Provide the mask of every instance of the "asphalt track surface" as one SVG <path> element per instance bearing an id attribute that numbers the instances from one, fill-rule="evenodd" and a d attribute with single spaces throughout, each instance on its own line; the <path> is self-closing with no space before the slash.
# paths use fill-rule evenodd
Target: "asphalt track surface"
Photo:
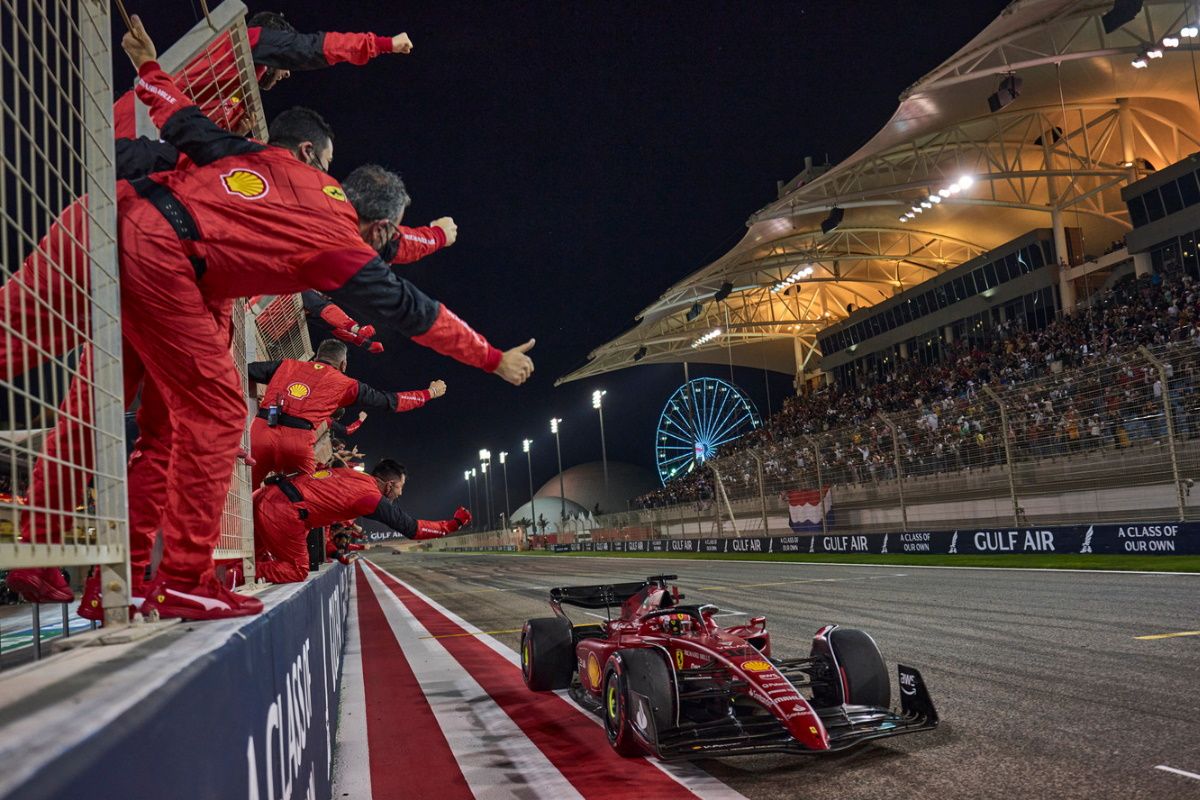
<path id="1" fill-rule="evenodd" d="M 690 601 L 712 602 L 726 611 L 768 615 L 776 656 L 807 656 L 812 633 L 825 622 L 862 628 L 875 637 L 892 672 L 893 698 L 898 697 L 893 663 L 899 660 L 921 669 L 942 719 L 939 729 L 869 744 L 844 754 L 817 758 L 771 755 L 697 761 L 699 766 L 747 798 L 1013 798 L 1200 798 L 1200 635 L 1139 640 L 1148 635 L 1200 631 L 1200 575 L 831 565 L 612 558 L 376 554 L 370 560 L 516 651 L 521 623 L 528 617 L 547 616 L 546 591 L 550 586 L 636 580 L 657 572 L 675 573 Z M 745 617 L 732 614 L 722 619 L 730 625 Z"/>

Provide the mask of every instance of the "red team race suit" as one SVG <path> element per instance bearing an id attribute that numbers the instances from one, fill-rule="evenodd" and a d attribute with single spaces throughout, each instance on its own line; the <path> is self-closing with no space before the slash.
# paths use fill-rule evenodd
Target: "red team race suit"
<path id="1" fill-rule="evenodd" d="M 371 33 L 318 32 L 309 34 L 249 26 L 247 32 L 257 79 L 261 79 L 268 68 L 296 71 L 316 70 L 342 63 L 362 65 L 378 56 L 392 53 L 392 38 Z M 244 106 L 235 100 L 240 81 L 231 41 L 226 33 L 175 76 L 175 81 L 200 107 L 204 114 L 228 130 L 237 130 L 244 117 Z M 120 97 L 114 105 L 114 125 L 116 138 L 131 138 L 136 136 L 134 93 L 130 90 Z"/>
<path id="2" fill-rule="evenodd" d="M 307 531 L 351 518 L 366 517 L 383 523 L 407 538 L 420 540 L 443 537 L 470 522 L 471 515 L 464 507 L 457 510 L 453 518 L 440 521 L 417 520 L 402 510 L 397 501 L 383 497 L 375 477 L 349 468 L 339 467 L 318 470 L 310 475 L 270 477 L 253 495 L 256 569 L 257 575 L 273 583 L 302 582 L 309 574 L 309 556 L 306 543 Z"/>
<path id="3" fill-rule="evenodd" d="M 251 453 L 255 463 L 252 469 L 252 486 L 257 489 L 269 472 L 311 472 L 315 466 L 314 450 L 317 427 L 331 417 L 338 409 L 354 404 L 402 413 L 422 407 L 430 400 L 430 391 L 383 392 L 343 374 L 336 366 L 321 362 L 287 359 L 280 361 L 255 362 L 248 365 L 248 377 L 253 383 L 267 384 L 262 403 L 251 426 Z"/>
<path id="4" fill-rule="evenodd" d="M 209 121 L 153 61 L 139 69 L 138 92 L 164 137 L 196 165 L 118 185 L 123 327 L 127 339 L 144 366 L 146 380 L 154 384 L 171 426 L 168 495 L 163 524 L 166 545 L 158 580 L 181 585 L 212 582 L 212 552 L 246 413 L 239 376 L 226 346 L 227 338 L 208 308 L 214 300 L 259 294 L 295 293 L 314 287 L 358 318 L 396 331 L 422 345 L 491 373 L 500 363 L 501 353 L 450 311 L 395 274 L 360 237 L 356 215 L 335 179 L 299 161 L 290 151 L 230 134 Z M 255 613 L 257 609 L 211 608 L 201 617 Z M 168 601 L 156 601 L 161 614 L 185 614 Z M 170 336 L 161 330 L 169 320 Z"/>
<path id="5" fill-rule="evenodd" d="M 90 275 L 86 198 L 81 198 L 63 210 L 33 253 L 0 289 L 0 324 L 32 340 L 27 344 L 4 340 L 0 345 L 0 377 L 6 381 L 82 347 L 77 370 L 87 379 L 91 374 L 88 320 Z M 32 508 L 50 510 L 23 514 L 21 523 L 24 541 L 57 543 L 84 497 L 94 462 L 90 383 L 76 378 L 72 382 L 29 481 L 27 501 Z M 371 33 L 301 33 L 254 27 L 247 29 L 257 80 L 269 69 L 314 70 L 340 63 L 365 64 L 374 57 L 392 52 L 392 38 Z M 221 98 L 236 95 L 239 78 L 227 34 L 178 73 L 180 80 L 209 116 L 232 129 L 241 123 L 245 109 Z M 191 166 L 169 143 L 135 138 L 134 93 L 130 90 L 114 104 L 117 179 L 133 179 L 153 172 Z M 148 497 L 165 490 L 166 463 L 154 463 L 140 448 L 128 476 L 129 493 Z M 72 594 L 57 570 L 20 570 L 16 573 L 50 573 L 51 587 L 34 576 L 30 601 L 68 601 Z M 149 526 L 152 540 L 161 518 L 161 500 L 156 513 L 131 518 L 135 541 L 142 540 L 135 526 Z M 445 232 L 401 227 L 397 238 L 429 242 Z M 136 363 L 126 373 L 125 404 L 133 402 L 142 369 Z M 399 247 L 418 258 L 438 248 L 417 243 Z M 146 419 L 139 413 L 139 428 L 165 425 L 165 420 Z M 143 564 L 133 563 L 135 584 L 150 561 L 148 550 Z M 218 302 L 213 314 L 229 313 Z"/>

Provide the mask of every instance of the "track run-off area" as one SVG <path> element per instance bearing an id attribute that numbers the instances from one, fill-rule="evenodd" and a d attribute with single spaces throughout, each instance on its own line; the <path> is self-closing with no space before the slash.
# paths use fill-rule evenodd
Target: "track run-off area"
<path id="1" fill-rule="evenodd" d="M 358 800 L 399 797 L 478 798 L 863 798 L 932 796 L 946 798 L 1200 798 L 1200 691 L 1200 574 L 943 568 L 638 558 L 423 554 L 377 555 L 358 561 L 343 682 L 333 796 Z M 654 760 L 620 758 L 609 750 L 600 721 L 579 709 L 563 694 L 534 694 L 523 686 L 517 653 L 521 625 L 527 618 L 551 615 L 546 596 L 551 586 L 638 580 L 655 573 L 675 574 L 689 601 L 719 605 L 726 624 L 766 614 L 776 657 L 807 656 L 812 634 L 825 622 L 861 628 L 876 638 L 893 678 L 897 660 L 922 670 L 942 721 L 938 730 L 874 742 L 842 754 L 820 757 L 769 755 L 662 764 Z M 576 621 L 596 621 L 581 610 L 569 610 Z"/>

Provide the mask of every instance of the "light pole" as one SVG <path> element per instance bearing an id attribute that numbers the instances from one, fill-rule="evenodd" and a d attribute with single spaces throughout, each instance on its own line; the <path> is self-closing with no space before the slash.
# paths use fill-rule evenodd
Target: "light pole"
<path id="1" fill-rule="evenodd" d="M 471 470 L 464 470 L 464 477 L 467 484 L 468 492 L 468 501 L 467 508 L 470 509 L 473 505 L 473 499 L 471 489 Z"/>
<path id="2" fill-rule="evenodd" d="M 477 470 L 473 467 L 470 471 L 470 475 L 472 480 L 472 485 L 474 489 L 474 494 L 477 504 L 480 500 L 480 497 L 477 476 Z"/>
<path id="3" fill-rule="evenodd" d="M 608 497 L 609 481 L 609 475 L 607 465 L 606 447 L 604 429 L 604 420 L 602 404 L 602 399 L 606 392 L 605 390 L 594 390 L 592 396 L 592 402 L 593 408 L 597 410 L 599 415 L 601 440 L 603 469 L 605 486 L 605 497 Z"/>
<path id="4" fill-rule="evenodd" d="M 523 451 L 527 456 L 527 464 L 529 485 L 530 501 L 530 512 L 531 526 L 536 533 L 537 527 L 537 518 L 533 490 L 531 460 L 531 448 L 532 440 L 528 439 L 523 439 Z"/>
<path id="5" fill-rule="evenodd" d="M 486 498 L 484 503 L 486 510 L 489 527 L 492 522 L 492 496 L 490 486 L 490 478 L 489 471 L 491 455 L 489 450 L 482 448 L 479 452 L 479 456 L 481 460 L 481 470 L 484 477 Z"/>
<path id="6" fill-rule="evenodd" d="M 560 499 L 561 503 L 560 514 L 560 523 L 558 528 L 561 532 L 562 524 L 566 519 L 565 510 L 565 491 L 563 474 L 561 456 L 561 449 L 559 433 L 559 426 L 562 420 L 556 417 L 550 420 L 551 430 L 555 437 L 560 488 Z"/>
<path id="7" fill-rule="evenodd" d="M 502 450 L 499 454 L 499 459 L 502 469 L 504 481 L 505 495 L 505 513 L 506 527 L 511 524 L 511 514 L 508 483 L 507 480 L 507 473 L 506 460 L 508 453 Z"/>

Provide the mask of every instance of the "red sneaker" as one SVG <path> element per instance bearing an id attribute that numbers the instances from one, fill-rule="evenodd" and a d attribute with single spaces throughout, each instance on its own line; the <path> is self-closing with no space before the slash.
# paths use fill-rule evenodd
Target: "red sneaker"
<path id="1" fill-rule="evenodd" d="M 93 573 L 86 580 L 81 601 L 76 613 L 79 617 L 93 621 L 103 622 L 104 612 L 102 605 L 102 593 L 98 573 Z M 130 590 L 130 617 L 140 608 L 144 601 L 146 585 L 142 582 L 135 581 Z"/>
<path id="2" fill-rule="evenodd" d="M 149 586 L 141 610 L 145 616 L 156 610 L 160 618 L 178 618 L 194 620 L 209 620 L 258 614 L 264 609 L 260 599 L 235 593 L 223 587 L 211 574 L 197 583 L 192 584 L 166 579 L 159 579 Z"/>
<path id="3" fill-rule="evenodd" d="M 74 593 L 58 568 L 49 567 L 45 568 L 37 568 L 15 569 L 8 572 L 6 579 L 7 586 L 31 603 L 56 603 L 69 602 L 75 599 Z"/>

